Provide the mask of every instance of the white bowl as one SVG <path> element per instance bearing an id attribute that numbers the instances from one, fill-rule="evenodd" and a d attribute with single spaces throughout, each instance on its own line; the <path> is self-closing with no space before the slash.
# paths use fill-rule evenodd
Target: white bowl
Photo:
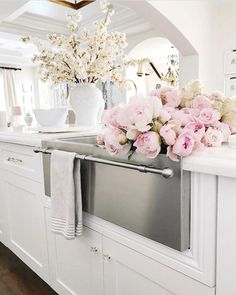
<path id="1" fill-rule="evenodd" d="M 33 109 L 35 117 L 38 124 L 43 127 L 57 127 L 64 126 L 67 117 L 68 111 L 68 110 L 65 106 L 65 108 L 43 109 Z"/>

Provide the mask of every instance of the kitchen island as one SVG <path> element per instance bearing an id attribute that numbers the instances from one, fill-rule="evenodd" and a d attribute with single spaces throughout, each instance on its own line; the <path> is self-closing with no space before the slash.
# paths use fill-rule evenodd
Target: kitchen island
<path id="1" fill-rule="evenodd" d="M 50 230 L 50 197 L 45 195 L 42 161 L 42 155 L 34 153 L 34 149 L 42 146 L 43 141 L 59 138 L 81 136 L 88 133 L 54 134 L 19 133 L 0 131 L 0 140 L 0 241 L 9 248 L 60 294 L 71 294 L 91 295 L 95 294 L 118 295 L 136 294 L 165 295 L 173 294 L 180 295 L 214 295 L 231 295 L 236 293 L 236 286 L 234 282 L 234 267 L 236 260 L 236 218 L 235 210 L 236 206 L 235 192 L 236 188 L 236 151 L 227 145 L 217 148 L 211 148 L 194 154 L 183 160 L 182 165 L 183 169 L 191 172 L 190 240 L 189 249 L 181 252 L 168 247 L 92 215 L 84 213 L 84 232 L 83 236 L 72 241 L 65 240 L 62 236 L 55 235 Z"/>

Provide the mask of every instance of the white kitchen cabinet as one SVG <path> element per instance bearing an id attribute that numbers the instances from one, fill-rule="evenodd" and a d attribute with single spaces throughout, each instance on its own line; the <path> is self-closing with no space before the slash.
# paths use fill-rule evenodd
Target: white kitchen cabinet
<path id="1" fill-rule="evenodd" d="M 42 201 L 43 192 L 41 184 L 29 179 L 7 171 L 3 171 L 1 185 L 1 199 L 4 198 L 5 208 L 6 236 L 5 244 L 21 259 L 41 277 L 47 282 L 49 281 L 48 260 L 47 249 L 46 230 L 44 216 L 44 209 Z"/>
<path id="2" fill-rule="evenodd" d="M 215 294 L 215 288 L 211 288 L 192 279 L 154 260 L 147 257 L 146 256 L 108 238 L 103 237 L 104 276 L 104 281 L 105 295 L 132 295 L 130 294 L 141 295 L 145 294 L 152 295 L 211 295 Z"/>
<path id="3" fill-rule="evenodd" d="M 50 210 L 46 209 L 48 233 L 48 238 L 50 266 L 51 284 L 52 288 L 61 295 L 103 295 L 103 268 L 102 245 L 102 235 L 84 226 L 83 235 L 72 240 L 67 240 L 61 235 L 55 234 L 50 231 Z"/>
<path id="4" fill-rule="evenodd" d="M 0 242 L 5 243 L 5 236 L 6 232 L 5 227 L 6 226 L 5 209 L 4 195 L 2 190 L 3 186 L 3 175 L 1 169 L 0 170 Z"/>
<path id="5" fill-rule="evenodd" d="M 1 203 L 0 210 L 0 242 L 3 242 L 4 244 L 4 211 L 3 204 L 2 195 L 0 195 L 0 205 Z"/>
<path id="6" fill-rule="evenodd" d="M 234 178 L 219 177 L 218 188 L 218 220 L 217 243 L 217 295 L 232 295 L 236 294 L 235 274 L 236 272 L 235 267 L 236 269 L 236 182 Z"/>
<path id="7" fill-rule="evenodd" d="M 4 195 L 2 190 L 3 186 L 3 182 L 2 180 L 3 174 L 1 168 L 0 170 L 0 242 L 5 243 L 5 228 L 4 230 L 5 222 L 5 212 Z M 1 145 L 0 148 L 0 158 L 2 158 L 2 154 Z"/>
<path id="8" fill-rule="evenodd" d="M 199 173 L 192 173 L 191 222 L 191 238 L 190 249 L 184 252 L 179 252 L 92 216 L 84 216 L 84 232 L 82 236 L 72 240 L 66 240 L 63 236 L 52 233 L 50 229 L 50 198 L 44 197 L 41 154 L 34 154 L 32 147 L 22 145 L 5 143 L 0 145 L 0 240 L 6 245 L 50 285 L 60 295 L 174 295 L 215 295 L 215 255 L 217 192 L 217 177 Z M 236 264 L 232 250 L 227 252 L 230 236 L 230 231 L 225 243 L 222 237 L 229 217 L 233 219 L 233 206 L 231 206 L 231 214 L 226 218 L 227 208 L 222 205 L 218 220 L 218 234 L 222 232 L 222 236 L 218 235 L 218 254 L 217 295 L 232 295 L 236 292 L 233 288 L 233 283 L 225 290 L 227 282 L 232 282 L 231 276 L 225 277 L 224 268 L 230 269 L 230 258 Z M 224 191 L 222 190 L 222 204 Z M 236 190 L 231 188 L 231 192 Z"/>

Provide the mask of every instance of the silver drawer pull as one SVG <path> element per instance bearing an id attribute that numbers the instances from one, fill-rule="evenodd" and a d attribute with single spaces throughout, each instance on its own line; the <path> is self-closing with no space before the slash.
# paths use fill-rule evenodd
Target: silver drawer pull
<path id="1" fill-rule="evenodd" d="M 109 255 L 104 254 L 103 256 L 103 260 L 106 262 L 109 262 L 111 260 L 111 256 Z"/>
<path id="2" fill-rule="evenodd" d="M 23 161 L 23 160 L 12 157 L 8 157 L 7 160 L 9 162 L 16 163 L 14 164 L 18 163 L 22 163 Z"/>
<path id="3" fill-rule="evenodd" d="M 90 250 L 92 253 L 97 253 L 98 251 L 97 247 L 92 246 L 91 245 Z"/>

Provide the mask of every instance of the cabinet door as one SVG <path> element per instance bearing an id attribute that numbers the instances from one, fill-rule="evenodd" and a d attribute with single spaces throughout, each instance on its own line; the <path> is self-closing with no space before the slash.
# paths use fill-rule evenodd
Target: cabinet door
<path id="1" fill-rule="evenodd" d="M 44 215 L 44 209 L 42 201 L 43 193 L 43 186 L 39 183 L 17 175 L 5 171 L 2 180 L 3 191 L 6 207 L 6 220 L 7 224 L 6 231 L 6 243 L 9 248 L 41 277 L 47 282 L 49 277 L 48 266 L 47 244 L 46 239 L 46 229 Z"/>
<path id="2" fill-rule="evenodd" d="M 51 286 L 61 295 L 103 295 L 103 270 L 102 247 L 102 235 L 86 227 L 83 230 L 83 235 L 72 240 L 67 240 L 61 235 L 50 232 L 50 209 L 47 209 L 47 224 L 48 232 L 49 252 L 50 264 Z"/>
<path id="3" fill-rule="evenodd" d="M 236 183 L 235 178 L 223 177 L 218 177 L 218 216 L 217 220 L 218 224 L 217 231 L 217 283 L 216 281 L 217 290 L 216 295 L 231 295 L 236 294 L 235 272 L 236 260 L 236 195 Z M 232 163 L 232 169 L 234 168 Z"/>
<path id="4" fill-rule="evenodd" d="M 215 294 L 215 288 L 210 288 L 186 276 L 135 251 L 108 238 L 104 237 L 103 240 L 104 266 L 104 281 L 105 295 L 132 295 L 130 294 L 141 295 L 145 294 L 152 295 L 209 295 Z"/>
<path id="5" fill-rule="evenodd" d="M 3 183 L 3 178 L 2 180 L 3 174 L 1 168 L 0 170 L 0 242 L 4 243 L 4 244 L 6 243 L 5 238 L 5 223 L 6 219 L 5 214 L 5 204 L 4 200 Z"/>

